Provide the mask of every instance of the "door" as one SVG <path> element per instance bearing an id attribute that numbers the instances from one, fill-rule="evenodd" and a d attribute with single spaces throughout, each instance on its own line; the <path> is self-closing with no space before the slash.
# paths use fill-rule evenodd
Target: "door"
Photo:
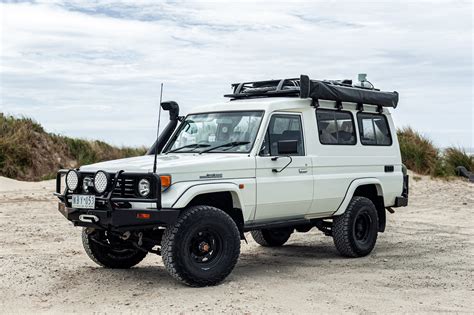
<path id="1" fill-rule="evenodd" d="M 255 217 L 255 221 L 271 221 L 283 218 L 294 218 L 303 217 L 310 208 L 313 198 L 313 184 L 311 160 L 305 153 L 303 127 L 301 114 L 273 114 L 270 121 L 259 155 L 256 159 L 257 195 L 257 205 Z M 278 155 L 278 141 L 297 140 L 297 152 L 289 155 Z"/>

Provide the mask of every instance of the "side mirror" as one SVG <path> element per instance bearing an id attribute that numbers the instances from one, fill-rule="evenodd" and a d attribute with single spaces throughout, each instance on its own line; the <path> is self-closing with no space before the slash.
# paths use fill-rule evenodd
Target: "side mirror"
<path id="1" fill-rule="evenodd" d="M 278 154 L 281 155 L 288 155 L 297 154 L 298 152 L 298 140 L 279 140 L 277 144 L 278 150 Z"/>

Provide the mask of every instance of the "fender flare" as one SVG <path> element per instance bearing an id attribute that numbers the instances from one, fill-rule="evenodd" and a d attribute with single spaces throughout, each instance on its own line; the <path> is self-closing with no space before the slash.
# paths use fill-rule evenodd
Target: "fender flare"
<path id="1" fill-rule="evenodd" d="M 172 208 L 185 208 L 192 200 L 195 197 L 202 194 L 220 192 L 230 192 L 232 196 L 233 203 L 233 207 L 243 210 L 242 198 L 237 184 L 229 182 L 225 182 L 213 183 L 206 182 L 201 184 L 196 184 L 189 187 L 181 194 L 172 206 Z"/>
<path id="2" fill-rule="evenodd" d="M 383 189 L 382 184 L 380 180 L 376 178 L 360 178 L 352 181 L 349 186 L 346 192 L 345 196 L 343 200 L 336 211 L 332 215 L 335 216 L 341 215 L 346 211 L 347 207 L 353 196 L 355 191 L 359 186 L 371 184 L 375 184 L 375 185 L 377 189 L 377 193 L 379 196 L 383 196 Z"/>

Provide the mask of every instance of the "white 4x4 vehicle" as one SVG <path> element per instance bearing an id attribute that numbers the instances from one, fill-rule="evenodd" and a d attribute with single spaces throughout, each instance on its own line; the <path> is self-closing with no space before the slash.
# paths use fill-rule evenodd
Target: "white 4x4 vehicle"
<path id="1" fill-rule="evenodd" d="M 337 249 L 343 256 L 356 257 L 368 255 L 375 246 L 377 234 L 385 229 L 386 209 L 408 205 L 408 178 L 402 164 L 395 126 L 387 107 L 395 108 L 398 102 L 398 92 L 380 92 L 365 80 L 355 86 L 349 81 L 315 81 L 303 75 L 299 78 L 234 84 L 230 102 L 203 107 L 184 117 L 178 116 L 179 108 L 175 102 L 163 102 L 162 107 L 170 113 L 170 122 L 150 150 L 148 155 L 88 165 L 75 170 L 58 171 L 56 192 L 60 212 L 77 226 L 83 226 L 83 246 L 91 259 L 100 265 L 111 268 L 128 268 L 137 264 L 150 252 L 162 255 L 165 267 L 173 277 L 191 286 L 204 286 L 218 284 L 232 271 L 238 259 L 241 241 L 248 230 L 256 242 L 263 246 L 282 246 L 295 231 L 306 232 L 315 227 L 333 238 Z M 66 185 L 62 190 L 63 174 Z"/>

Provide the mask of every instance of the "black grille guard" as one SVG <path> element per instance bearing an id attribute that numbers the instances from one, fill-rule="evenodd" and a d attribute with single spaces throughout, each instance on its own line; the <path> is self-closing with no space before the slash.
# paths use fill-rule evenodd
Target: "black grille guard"
<path id="1" fill-rule="evenodd" d="M 161 179 L 156 173 L 146 172 L 127 172 L 120 170 L 112 177 L 107 190 L 101 195 L 96 195 L 95 200 L 104 203 L 107 209 L 112 210 L 119 208 L 114 206 L 114 203 L 126 202 L 147 203 L 156 203 L 157 209 L 161 209 Z M 152 198 L 134 198 L 112 197 L 112 195 L 119 179 L 122 178 L 131 178 L 129 177 L 146 178 L 151 179 L 152 193 L 153 191 Z M 64 191 L 62 191 L 61 182 L 62 177 L 66 175 L 71 170 L 67 169 L 62 169 L 57 172 L 56 179 L 56 190 L 54 194 L 61 201 L 68 205 L 68 196 L 71 196 L 75 192 L 70 192 L 67 187 L 64 187 Z M 81 171 L 76 170 L 80 175 Z M 79 179 L 82 179 L 81 175 Z"/>

